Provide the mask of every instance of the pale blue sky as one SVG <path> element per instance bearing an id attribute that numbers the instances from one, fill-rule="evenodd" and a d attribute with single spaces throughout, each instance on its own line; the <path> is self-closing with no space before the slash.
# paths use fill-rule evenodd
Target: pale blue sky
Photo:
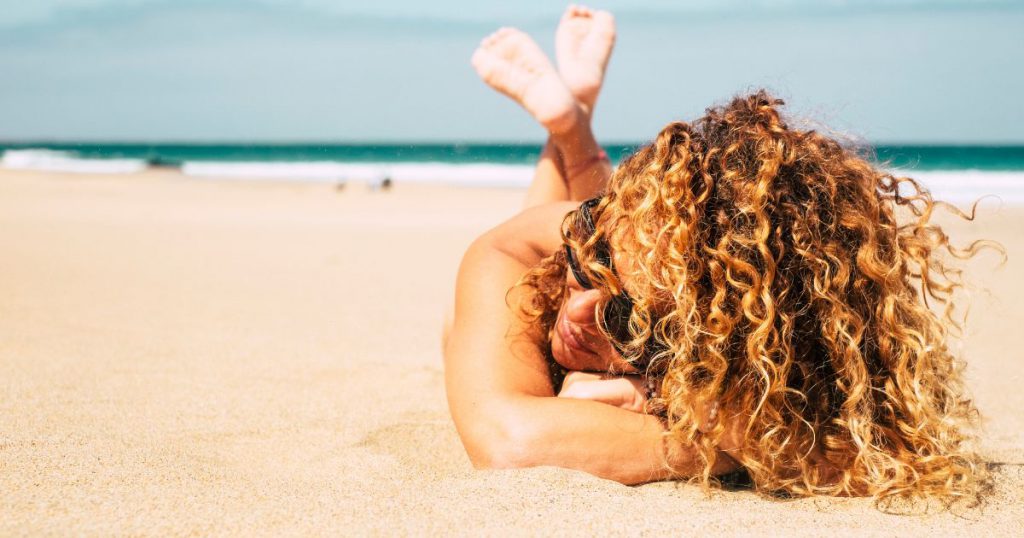
<path id="1" fill-rule="evenodd" d="M 539 141 L 544 134 L 513 104 L 482 86 L 467 61 L 479 39 L 500 25 L 516 25 L 531 34 L 550 52 L 554 27 L 564 4 L 549 1 L 487 2 L 464 0 L 402 1 L 252 0 L 0 0 L 0 139 L 246 141 Z M 882 142 L 969 143 L 1024 143 L 1024 1 L 909 0 L 619 1 L 593 2 L 612 10 L 618 18 L 619 38 L 595 121 L 600 139 L 610 141 L 647 140 L 668 120 L 693 118 L 706 107 L 744 90 L 765 86 L 787 99 L 795 112 L 850 134 Z"/>

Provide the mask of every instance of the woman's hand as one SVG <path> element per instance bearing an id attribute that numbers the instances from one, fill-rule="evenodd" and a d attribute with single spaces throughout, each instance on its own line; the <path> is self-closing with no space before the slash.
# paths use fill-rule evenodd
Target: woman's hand
<path id="1" fill-rule="evenodd" d="M 575 371 L 570 371 L 566 376 L 558 396 L 562 398 L 572 398 L 596 401 L 638 413 L 643 413 L 647 399 L 645 378 L 638 375 L 614 375 L 606 373 L 598 373 Z"/>

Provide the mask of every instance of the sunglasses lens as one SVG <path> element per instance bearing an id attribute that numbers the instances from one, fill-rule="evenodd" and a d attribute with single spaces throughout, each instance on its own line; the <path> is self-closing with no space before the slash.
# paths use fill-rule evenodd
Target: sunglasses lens
<path id="1" fill-rule="evenodd" d="M 606 304 L 604 310 L 603 323 L 605 328 L 612 337 L 614 342 L 618 343 L 628 341 L 630 338 L 629 321 L 633 306 L 632 301 L 624 293 L 610 298 Z"/>
<path id="2" fill-rule="evenodd" d="M 624 342 L 628 342 L 632 338 L 629 327 L 629 321 L 634 305 L 631 298 L 624 292 L 609 299 L 605 306 L 603 320 L 604 327 L 612 337 L 611 342 L 616 351 L 625 358 L 631 354 L 625 347 Z M 631 361 L 634 368 L 641 372 L 646 372 L 655 356 L 664 351 L 664 346 L 658 342 L 656 338 L 650 338 L 643 347 L 643 353 L 639 356 L 634 356 Z"/>
<path id="3" fill-rule="evenodd" d="M 567 264 L 574 277 L 582 288 L 587 289 L 592 289 L 593 285 L 583 273 L 578 261 L 572 248 L 568 244 L 564 245 Z"/>

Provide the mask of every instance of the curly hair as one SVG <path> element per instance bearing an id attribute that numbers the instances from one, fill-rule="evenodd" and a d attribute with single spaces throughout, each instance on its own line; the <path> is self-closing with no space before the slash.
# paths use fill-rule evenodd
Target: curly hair
<path id="1" fill-rule="evenodd" d="M 963 360 L 951 351 L 948 340 L 962 329 L 954 318 L 954 294 L 965 285 L 953 258 L 969 258 L 986 245 L 1002 250 L 998 244 L 979 240 L 962 249 L 954 247 L 940 226 L 930 221 L 941 204 L 968 221 L 974 217 L 939 201 L 913 179 L 896 176 L 872 164 L 869 156 L 816 131 L 790 128 L 779 113 L 782 102 L 763 90 L 710 110 L 694 123 L 674 122 L 618 166 L 594 215 L 597 232 L 581 243 L 566 235 L 575 216 L 572 212 L 563 224 L 563 237 L 578 252 L 588 276 L 612 295 L 627 285 L 635 303 L 626 350 L 637 354 L 652 335 L 664 348 L 651 367 L 662 378 L 657 406 L 666 410 L 668 436 L 696 448 L 703 468 L 695 478 L 706 487 L 715 481 L 711 473 L 727 423 L 742 425 L 742 448 L 731 454 L 747 471 L 756 490 L 773 496 L 856 495 L 883 501 L 911 498 L 977 502 L 992 482 L 973 445 L 978 414 L 963 385 Z M 565 259 L 556 253 L 526 275 L 519 284 L 535 292 L 523 309 L 549 330 L 564 295 Z M 628 267 L 611 270 L 594 260 L 595 243 L 602 240 L 628 255 Z M 720 405 L 719 420 L 712 428 L 700 427 L 708 401 Z"/>

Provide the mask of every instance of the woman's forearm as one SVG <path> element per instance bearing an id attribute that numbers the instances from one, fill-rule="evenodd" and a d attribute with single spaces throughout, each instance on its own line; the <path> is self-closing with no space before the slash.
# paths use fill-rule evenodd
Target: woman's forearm
<path id="1" fill-rule="evenodd" d="M 521 439 L 510 440 L 519 445 L 517 452 L 524 454 L 524 458 L 516 463 L 520 466 L 554 465 L 582 470 L 606 479 L 627 484 L 638 484 L 672 478 L 663 435 L 665 429 L 656 418 L 592 401 L 552 398 L 534 398 L 524 397 L 513 403 L 520 408 L 510 419 L 522 420 Z"/>
<path id="2" fill-rule="evenodd" d="M 504 430 L 516 433 L 503 441 L 508 445 L 502 450 L 510 456 L 501 466 L 522 467 L 551 465 L 575 469 L 626 484 L 635 484 L 690 475 L 697 471 L 696 449 L 682 446 L 666 437 L 660 420 L 652 416 L 636 413 L 595 401 L 561 398 L 524 396 L 507 402 L 503 420 L 518 423 L 508 425 Z"/>

